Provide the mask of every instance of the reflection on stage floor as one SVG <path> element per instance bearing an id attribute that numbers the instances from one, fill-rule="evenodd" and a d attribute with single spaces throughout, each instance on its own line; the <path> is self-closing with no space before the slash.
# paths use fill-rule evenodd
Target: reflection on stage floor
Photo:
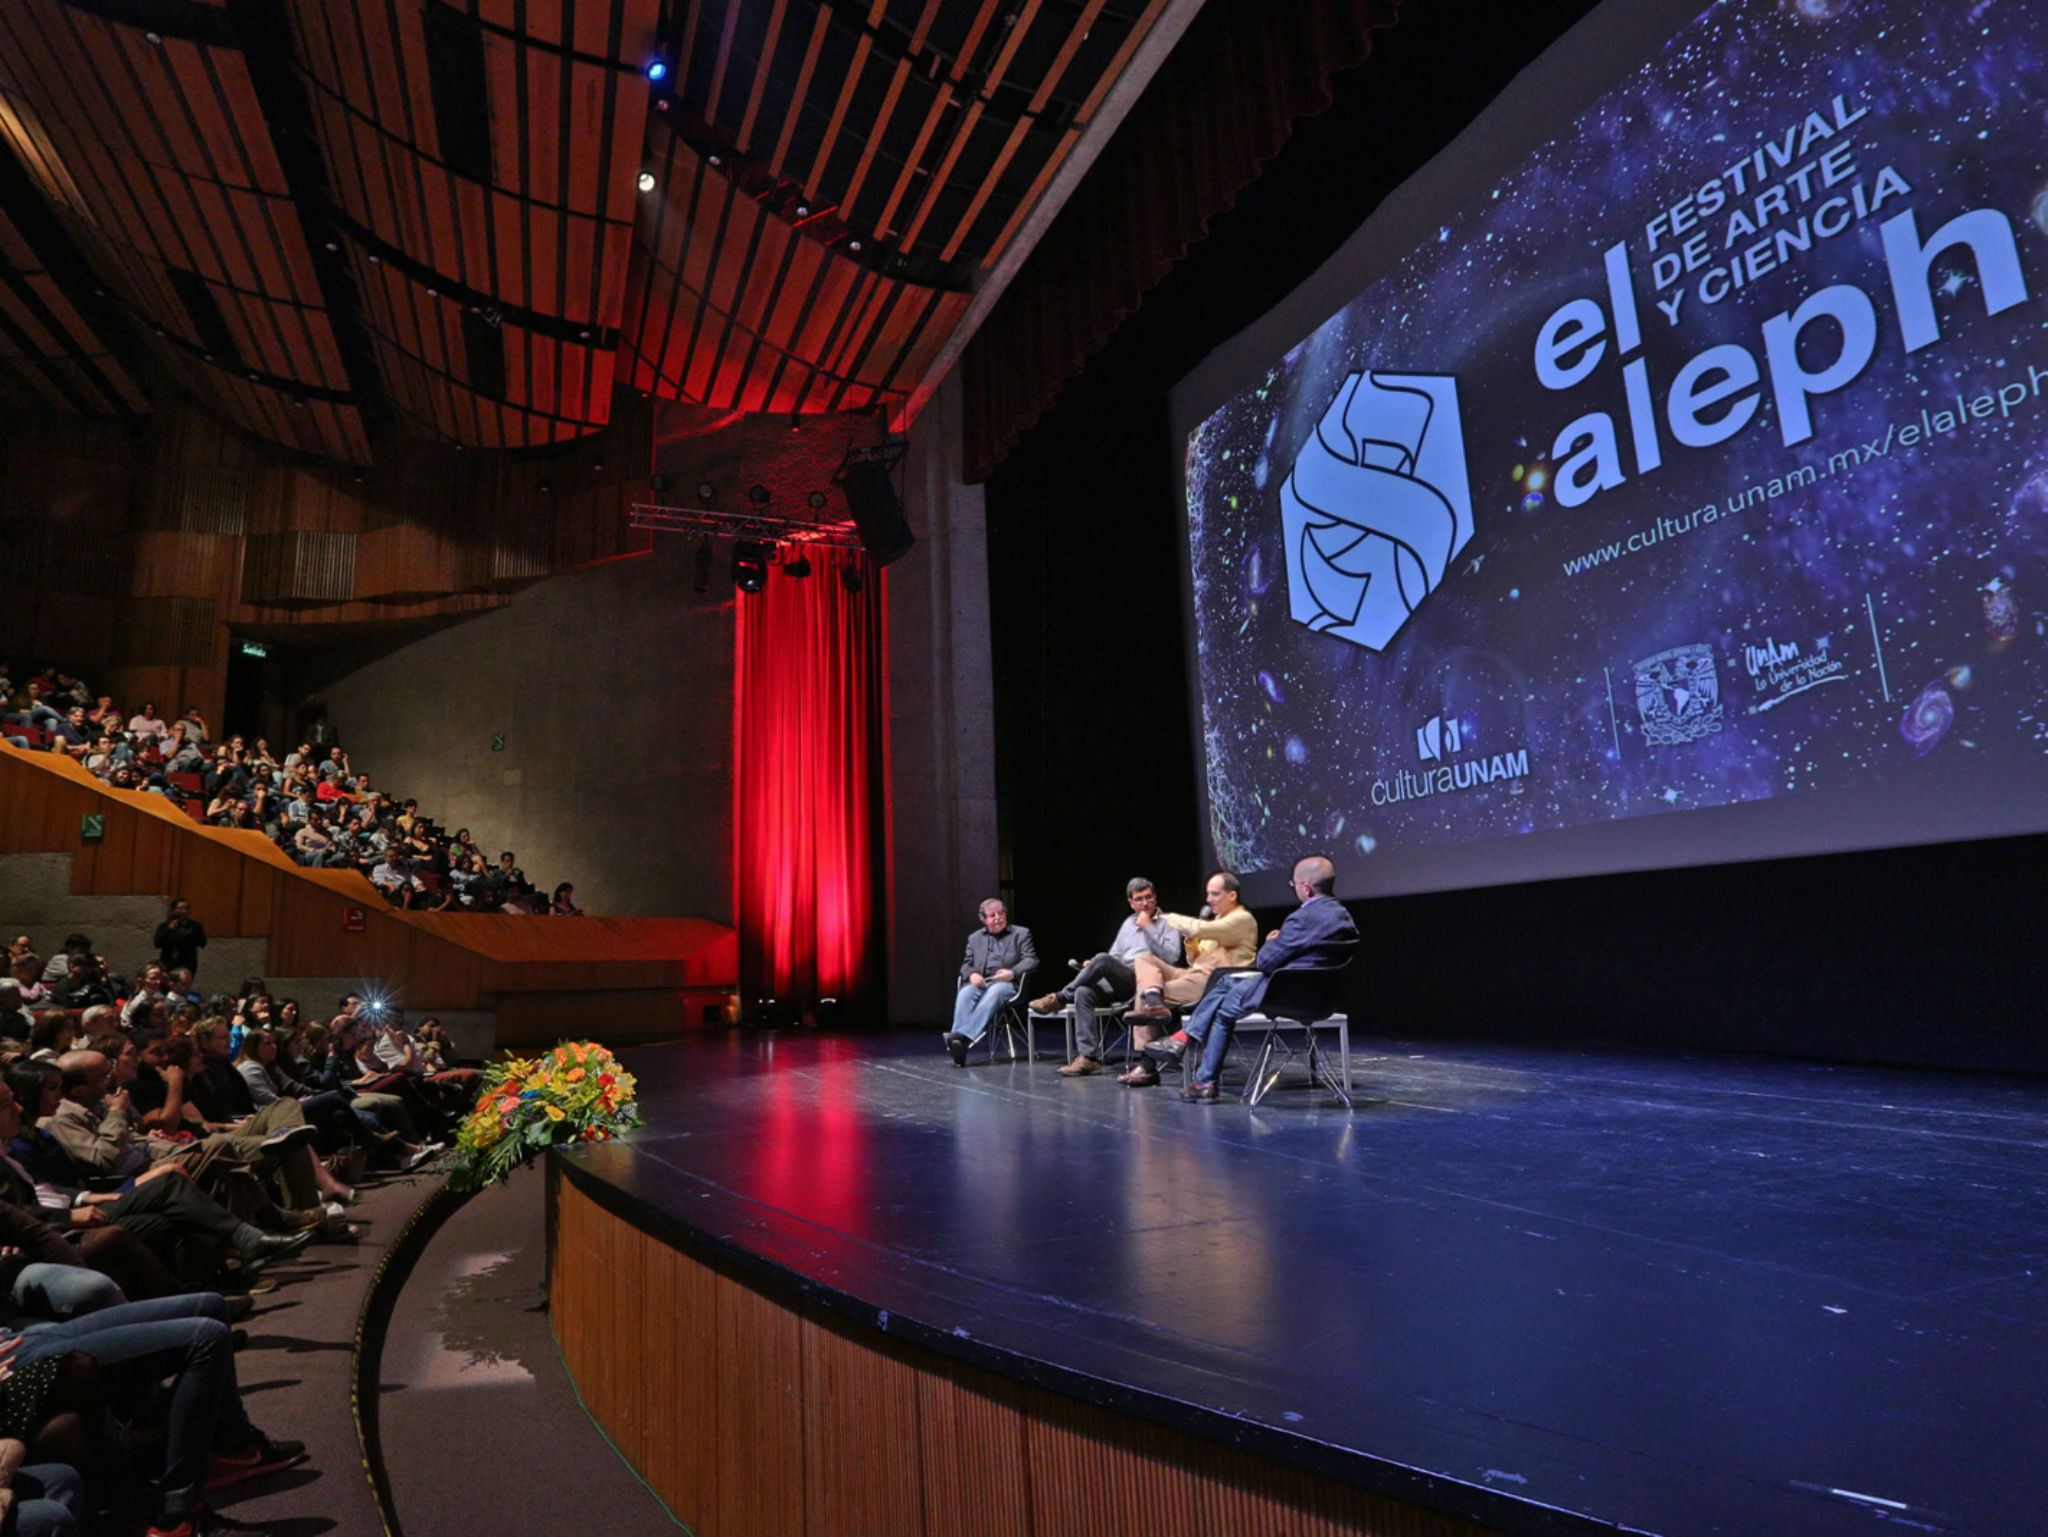
<path id="1" fill-rule="evenodd" d="M 1418 1470 L 1445 1481 L 1439 1506 L 1510 1528 L 1556 1529 L 1561 1515 L 1661 1532 L 1851 1533 L 1882 1518 L 1946 1532 L 2038 1529 L 2048 1498 L 2037 1403 L 2048 1341 L 2047 1135 L 2040 1082 L 1734 1057 L 1354 1041 L 1357 1108 L 1348 1113 L 1298 1079 L 1257 1107 L 1183 1104 L 1174 1090 L 1059 1077 L 1051 1060 L 954 1069 L 934 1036 L 833 1037 L 733 1034 L 633 1052 L 648 1126 L 625 1144 L 577 1150 L 574 1163 L 673 1236 L 763 1265 L 853 1318 L 1042 1384 L 1213 1437 L 1241 1438 L 1323 1472 L 1412 1497 Z"/>

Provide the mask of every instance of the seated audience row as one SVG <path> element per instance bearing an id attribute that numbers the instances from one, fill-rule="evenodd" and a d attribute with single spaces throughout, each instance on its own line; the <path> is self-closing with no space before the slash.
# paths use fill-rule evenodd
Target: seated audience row
<path id="1" fill-rule="evenodd" d="M 236 1380 L 232 1326 L 265 1271 L 315 1242 L 349 1241 L 353 1186 L 375 1164 L 406 1172 L 431 1155 L 475 1097 L 478 1072 L 455 1062 L 452 1042 L 433 1019 L 409 1030 L 403 1013 L 350 995 L 324 1024 L 300 1025 L 296 1003 L 271 998 L 260 978 L 207 999 L 192 991 L 190 969 L 150 965 L 134 990 L 107 972 L 86 935 L 67 937 L 63 985 L 91 1000 L 78 1009 L 53 1004 L 28 935 L 15 939 L 0 999 L 0 1343 L 0 1521 L 27 1537 L 70 1537 L 81 1529 L 136 1531 L 105 1513 L 146 1499 L 156 1510 L 149 1537 L 197 1537 L 240 1528 L 210 1508 L 209 1494 L 305 1460 L 304 1444 L 268 1437 L 248 1420 Z M 129 1448 L 161 1444 L 161 1467 L 152 1474 Z"/>
<path id="2" fill-rule="evenodd" d="M 43 745 L 81 761 L 88 771 L 115 788 L 167 795 L 206 823 L 260 832 L 302 866 L 357 869 L 395 906 L 424 909 L 580 916 L 572 883 L 560 883 L 549 896 L 529 882 L 511 850 L 491 861 L 465 828 L 449 834 L 419 812 L 416 801 L 395 802 L 353 769 L 343 747 L 302 743 L 278 759 L 265 740 L 235 736 L 216 744 L 196 706 L 172 724 L 162 719 L 152 701 L 126 720 L 109 696 L 92 697 L 83 681 L 55 669 L 41 669 L 17 687 L 0 661 L 0 734 L 19 748 Z"/>

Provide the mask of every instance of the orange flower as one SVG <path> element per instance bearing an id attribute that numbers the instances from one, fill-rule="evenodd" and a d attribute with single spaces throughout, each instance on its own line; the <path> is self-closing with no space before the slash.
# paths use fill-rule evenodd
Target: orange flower
<path id="1" fill-rule="evenodd" d="M 584 1068 L 579 1066 L 570 1070 L 566 1075 L 566 1081 L 573 1083 L 579 1081 L 587 1075 Z"/>

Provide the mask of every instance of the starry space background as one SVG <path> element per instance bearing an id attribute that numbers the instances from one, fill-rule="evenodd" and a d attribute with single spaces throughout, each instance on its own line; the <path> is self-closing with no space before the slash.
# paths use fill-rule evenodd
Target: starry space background
<path id="1" fill-rule="evenodd" d="M 1824 816 L 1832 794 L 1883 785 L 1897 804 L 1968 793 L 2021 798 L 2048 828 L 2048 625 L 2048 98 L 2048 2 L 1991 0 L 1923 8 L 1882 0 L 1721 0 L 1511 176 L 1446 217 L 1436 239 L 1380 278 L 1191 434 L 1184 461 L 1207 798 L 1217 858 L 1242 872 L 1284 868 L 1308 845 L 1352 858 L 1801 795 Z M 1278 496 L 1289 466 L 1346 375 L 1362 368 L 1456 376 L 1477 531 L 1384 654 L 1296 626 L 1289 617 Z M 1642 228 L 1656 213 L 1839 95 L 1870 112 L 1846 130 L 1866 189 L 1889 164 L 1913 190 L 1712 306 L 1688 296 L 1674 327 L 1655 309 Z M 1675 444 L 1661 418 L 1665 390 L 1682 363 L 1707 347 L 1737 341 L 1763 362 L 1761 325 L 1822 287 L 1858 285 L 1878 312 L 1878 354 L 1853 384 L 1813 400 L 1814 437 L 1784 448 L 1766 377 L 1756 418 L 1730 441 L 1699 451 Z M 1574 390 L 1545 391 L 1531 366 L 1537 330 L 1568 299 L 1607 300 L 1601 253 L 1627 240 L 1663 446 L 1663 468 L 1638 477 L 1615 353 Z M 1942 340 L 1906 357 L 1881 253 L 1882 220 L 1913 209 L 1921 236 L 1978 206 L 2006 213 L 2017 241 L 2028 301 L 1988 318 L 1967 250 L 1937 257 L 1931 272 Z M 2040 392 L 2004 421 L 1995 416 L 1573 576 L 1564 561 L 1769 481 L 2016 378 L 2044 369 Z M 1716 655 L 1723 729 L 1670 747 L 1645 743 L 1633 687 L 1636 662 L 1672 647 L 1704 644 Z M 1370 787 L 1420 763 L 1415 731 L 1435 715 L 1461 724 L 1465 758 L 1528 749 L 1527 778 L 1375 807 Z M 1554 501 L 1549 453 L 1561 427 L 1593 409 L 1613 417 L 1628 482 L 1572 509 Z M 1841 662 L 1841 678 L 1763 711 L 1743 651 L 1767 640 Z M 1810 367 L 1833 356 L 1826 323 L 1801 348 Z M 1722 226 L 1743 197 L 1706 222 L 1718 263 Z"/>

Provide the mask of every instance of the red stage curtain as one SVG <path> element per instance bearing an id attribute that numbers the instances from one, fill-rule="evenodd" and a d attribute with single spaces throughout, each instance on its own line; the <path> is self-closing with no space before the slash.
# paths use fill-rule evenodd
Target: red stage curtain
<path id="1" fill-rule="evenodd" d="M 837 998 L 855 1016 L 879 1006 L 882 995 L 882 902 L 886 793 L 886 654 L 883 574 L 858 553 L 812 550 L 813 575 L 797 580 L 772 567 L 762 594 L 737 593 L 734 701 L 735 917 L 740 943 L 740 986 L 747 1002 L 768 998 L 804 1011 L 823 998 Z M 849 566 L 864 574 L 863 591 L 850 592 L 839 576 Z"/>
<path id="2" fill-rule="evenodd" d="M 961 363 L 965 398 L 965 479 L 978 482 L 990 474 L 1130 312 L 1283 145 L 1295 121 L 1329 107 L 1328 76 L 1363 62 L 1371 48 L 1371 31 L 1394 23 L 1397 0 L 1208 0 L 966 349 Z"/>

